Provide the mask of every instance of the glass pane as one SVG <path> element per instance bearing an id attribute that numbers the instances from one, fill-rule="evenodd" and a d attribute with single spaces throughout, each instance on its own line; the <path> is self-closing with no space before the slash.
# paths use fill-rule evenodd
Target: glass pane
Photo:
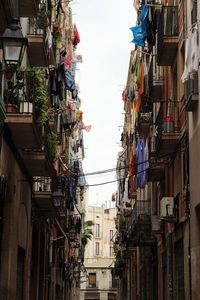
<path id="1" fill-rule="evenodd" d="M 4 58 L 7 62 L 8 61 L 18 62 L 20 54 L 21 48 L 21 44 L 17 44 L 15 45 L 12 43 L 8 43 L 4 44 Z"/>

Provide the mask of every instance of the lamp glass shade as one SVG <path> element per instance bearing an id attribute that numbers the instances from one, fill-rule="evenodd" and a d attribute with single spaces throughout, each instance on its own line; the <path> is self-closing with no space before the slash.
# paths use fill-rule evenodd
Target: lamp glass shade
<path id="1" fill-rule="evenodd" d="M 71 241 L 74 241 L 76 238 L 76 231 L 74 227 L 72 227 L 69 232 L 69 236 Z"/>
<path id="2" fill-rule="evenodd" d="M 7 64 L 9 62 L 17 64 L 20 60 L 21 44 L 22 43 L 14 43 L 11 41 L 9 42 L 4 42 L 3 48 L 4 54 L 4 59 Z"/>
<path id="3" fill-rule="evenodd" d="M 58 190 L 54 192 L 52 196 L 53 196 L 53 202 L 55 207 L 59 207 L 63 206 L 64 202 L 64 196 L 61 190 L 59 188 Z"/>
<path id="4" fill-rule="evenodd" d="M 12 64 L 13 65 L 20 65 L 22 61 L 26 45 L 27 45 L 27 38 L 23 37 L 23 36 L 20 25 L 18 19 L 13 19 L 13 23 L 11 24 L 9 28 L 6 28 L 4 33 L 1 38 L 1 40 L 3 48 L 3 53 L 5 64 L 8 65 Z"/>

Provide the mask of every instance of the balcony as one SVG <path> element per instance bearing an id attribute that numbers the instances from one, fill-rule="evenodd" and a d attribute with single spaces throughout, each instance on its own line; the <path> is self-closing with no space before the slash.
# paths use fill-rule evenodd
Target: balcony
<path id="1" fill-rule="evenodd" d="M 196 72 L 191 74 L 188 80 L 184 83 L 185 87 L 185 106 L 187 111 L 194 111 L 198 103 L 199 98 L 198 85 L 198 73 Z"/>
<path id="2" fill-rule="evenodd" d="M 55 207 L 54 207 L 52 199 L 51 182 L 51 178 L 47 177 L 36 177 L 32 180 L 34 181 L 33 186 L 33 198 L 40 212 L 46 217 L 55 217 L 56 213 Z"/>
<path id="3" fill-rule="evenodd" d="M 8 130 L 11 138 L 18 150 L 26 148 L 33 149 L 40 149 L 42 145 L 41 139 L 42 135 L 42 130 L 41 126 L 37 121 L 38 114 L 38 110 L 36 107 L 35 93 L 36 93 L 34 72 L 30 71 L 21 71 L 16 74 L 16 78 L 11 81 L 9 79 L 4 81 L 4 94 L 3 98 L 5 103 L 6 112 L 6 116 L 5 123 Z"/>
<path id="4" fill-rule="evenodd" d="M 22 17 L 32 17 L 36 16 L 38 11 L 40 0 L 19 0 L 19 16 Z"/>
<path id="5" fill-rule="evenodd" d="M 164 178 L 165 174 L 165 167 L 164 160 L 161 158 L 159 158 L 155 155 L 151 153 L 150 156 L 149 162 L 148 175 L 148 181 L 152 182 L 153 181 L 160 181 Z"/>
<path id="6" fill-rule="evenodd" d="M 152 113 L 150 112 L 139 112 L 138 115 L 136 122 L 136 126 L 137 130 L 140 134 L 144 136 L 148 136 L 150 131 L 150 127 L 152 124 Z"/>
<path id="7" fill-rule="evenodd" d="M 24 149 L 22 152 L 22 156 L 26 167 L 28 171 L 31 176 L 54 176 L 55 174 L 54 165 L 53 167 L 53 162 L 52 158 L 48 155 L 48 153 L 43 150 L 39 150 L 29 149 L 28 150 Z"/>
<path id="8" fill-rule="evenodd" d="M 28 46 L 27 51 L 30 64 L 33 67 L 48 67 L 48 44 L 46 38 L 46 29 L 45 24 L 39 25 L 38 24 L 38 20 L 36 19 L 31 19 L 29 27 L 29 33 L 27 34 L 28 42 Z M 40 29 L 39 26 L 42 27 L 44 26 L 44 28 Z"/>
<path id="9" fill-rule="evenodd" d="M 156 120 L 155 125 L 157 129 L 157 134 L 155 144 L 156 142 L 156 155 L 159 156 L 170 156 L 175 152 L 178 147 L 178 146 L 183 134 L 185 126 L 184 120 L 182 120 L 182 116 L 184 112 L 182 109 L 182 113 L 179 108 L 180 104 L 177 102 L 165 102 L 167 103 L 162 103 L 160 104 L 160 108 L 156 117 Z M 167 113 L 167 111 L 169 111 L 168 116 L 164 117 L 165 116 L 163 115 Z"/>
<path id="10" fill-rule="evenodd" d="M 128 238 L 126 243 L 126 247 L 128 251 L 130 251 L 134 250 L 134 247 L 139 246 L 146 246 L 151 245 L 155 243 L 155 239 L 151 232 L 151 214 L 150 201 L 144 200 L 138 200 L 135 204 L 133 211 L 128 223 Z"/>
<path id="11" fill-rule="evenodd" d="M 157 61 L 159 66 L 171 66 L 173 63 L 177 52 L 178 44 L 178 38 L 179 40 L 178 33 L 178 6 L 163 6 L 162 11 L 160 17 L 160 22 L 158 30 L 157 55 Z"/>
<path id="12" fill-rule="evenodd" d="M 134 205 L 133 210 L 131 216 L 128 221 L 128 226 L 129 230 L 133 230 L 137 225 L 138 228 L 138 225 L 143 224 L 141 225 L 147 224 L 147 226 L 150 222 L 150 211 L 151 213 L 150 206 L 150 201 L 144 200 L 137 200 Z"/>
<path id="13" fill-rule="evenodd" d="M 163 100 L 164 85 L 164 81 L 163 74 L 161 68 L 162 67 L 157 66 L 156 61 L 156 54 L 154 54 L 150 67 L 148 75 L 149 79 L 149 92 L 150 100 L 152 97 L 152 101 L 157 100 L 155 101 Z"/>

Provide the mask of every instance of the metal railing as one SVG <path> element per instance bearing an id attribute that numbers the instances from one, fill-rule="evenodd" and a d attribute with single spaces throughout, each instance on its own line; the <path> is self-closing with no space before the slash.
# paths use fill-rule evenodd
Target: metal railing
<path id="1" fill-rule="evenodd" d="M 128 227 L 132 226 L 133 224 L 138 222 L 139 223 L 149 223 L 150 221 L 151 208 L 151 204 L 149 200 L 137 200 L 135 203 L 131 216 L 128 221 Z"/>
<path id="2" fill-rule="evenodd" d="M 33 177 L 33 191 L 36 192 L 51 192 L 51 178 L 49 177 Z"/>
<path id="3" fill-rule="evenodd" d="M 9 70 L 5 70 L 4 72 L 4 76 L 5 80 L 4 81 L 3 98 L 6 105 L 11 103 L 14 107 L 14 108 L 13 112 L 21 114 L 28 113 L 33 113 L 34 111 L 35 98 L 36 88 L 36 83 L 34 77 L 34 71 L 17 71 L 14 75 L 12 79 L 13 80 L 7 79 L 7 72 L 9 72 Z"/>
<path id="4" fill-rule="evenodd" d="M 161 14 L 160 27 L 160 32 L 162 35 L 163 36 L 177 36 L 178 34 L 178 6 L 163 6 Z"/>
<path id="5" fill-rule="evenodd" d="M 164 37 L 169 37 L 178 36 L 178 6 L 163 6 L 160 18 L 160 22 L 158 32 L 158 55 L 160 50 L 161 52 L 162 50 L 163 41 Z"/>
<path id="6" fill-rule="evenodd" d="M 48 5 L 46 0 L 41 0 L 39 4 L 38 13 L 36 18 L 30 18 L 29 21 L 29 27 L 28 34 L 33 35 L 43 35 L 45 36 L 47 28 L 49 24 L 49 18 L 50 14 L 48 10 Z"/>

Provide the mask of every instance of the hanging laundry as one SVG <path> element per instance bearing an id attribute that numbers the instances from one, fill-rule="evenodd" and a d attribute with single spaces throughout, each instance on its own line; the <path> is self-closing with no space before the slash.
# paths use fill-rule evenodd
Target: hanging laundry
<path id="1" fill-rule="evenodd" d="M 183 83 L 189 79 L 189 75 L 193 72 L 198 71 L 199 58 L 198 43 L 198 34 L 197 25 L 189 31 L 189 34 L 185 44 L 185 62 L 184 71 L 181 77 L 181 79 Z"/>
<path id="2" fill-rule="evenodd" d="M 80 43 L 80 38 L 76 25 L 74 24 L 73 39 L 73 44 L 75 48 L 77 44 Z"/>
<path id="3" fill-rule="evenodd" d="M 51 49 L 52 45 L 53 41 L 52 43 L 53 39 L 52 34 L 50 29 L 48 26 L 47 30 L 45 42 L 47 42 L 48 48 Z"/>
<path id="4" fill-rule="evenodd" d="M 127 92 L 125 88 L 122 93 L 122 100 L 125 101 L 127 100 Z"/>
<path id="5" fill-rule="evenodd" d="M 153 16 L 152 17 L 152 12 L 153 11 L 149 10 L 149 17 L 147 21 L 147 40 L 149 48 L 149 50 L 152 50 L 152 47 L 155 45 L 156 41 L 157 22 L 157 12 L 154 12 Z"/>
<path id="6" fill-rule="evenodd" d="M 194 71 L 198 71 L 199 61 L 199 55 L 198 38 L 198 33 L 197 24 L 192 31 L 191 42 L 192 46 L 191 53 L 191 69 L 192 73 Z"/>
<path id="7" fill-rule="evenodd" d="M 140 16 L 139 20 L 140 18 L 141 26 L 144 39 L 145 37 L 146 39 L 147 34 L 148 18 L 148 14 L 149 10 L 148 6 L 144 5 L 141 12 Z"/>
<path id="8" fill-rule="evenodd" d="M 133 35 L 133 40 L 130 42 L 134 43 L 139 46 L 144 47 L 145 43 L 144 45 L 144 40 L 145 38 L 143 34 L 142 26 L 140 25 L 136 25 L 138 26 L 131 27 L 130 30 L 132 31 Z"/>
<path id="9" fill-rule="evenodd" d="M 65 81 L 66 87 L 69 91 L 73 92 L 73 89 L 74 91 L 76 87 L 75 85 L 75 81 L 73 77 L 67 69 L 65 69 Z"/>
<path id="10" fill-rule="evenodd" d="M 140 86 L 138 91 L 141 96 L 144 92 L 144 62 L 143 58 L 141 62 L 140 75 Z"/>
<path id="11" fill-rule="evenodd" d="M 138 12 L 140 7 L 140 3 L 139 0 L 134 0 L 133 3 L 133 5 L 136 11 Z"/>
<path id="12" fill-rule="evenodd" d="M 66 69 L 70 72 L 72 72 L 72 52 L 70 48 L 69 50 L 68 48 L 67 53 L 65 57 L 63 63 L 64 61 L 64 65 Z"/>
<path id="13" fill-rule="evenodd" d="M 135 141 L 133 141 L 133 143 L 130 156 L 129 167 L 129 175 L 131 176 L 136 175 L 137 170 L 136 163 L 136 150 Z"/>
<path id="14" fill-rule="evenodd" d="M 136 149 L 137 168 L 137 173 L 135 183 L 135 187 L 136 189 L 140 188 L 144 188 L 147 181 L 147 171 L 148 161 L 146 161 L 148 148 L 146 148 L 147 143 L 146 145 L 144 139 L 145 138 L 139 138 L 138 141 Z"/>
<path id="15" fill-rule="evenodd" d="M 126 202 L 128 202 L 128 194 L 129 188 L 128 190 L 129 183 L 128 185 L 129 180 L 127 177 L 125 180 L 124 189 L 122 201 L 125 203 Z"/>

